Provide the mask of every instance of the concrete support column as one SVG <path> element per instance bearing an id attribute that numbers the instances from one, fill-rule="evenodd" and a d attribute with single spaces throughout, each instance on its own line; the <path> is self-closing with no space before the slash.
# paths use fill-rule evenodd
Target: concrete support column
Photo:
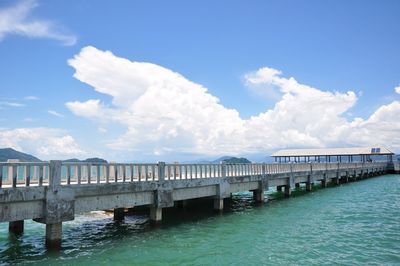
<path id="1" fill-rule="evenodd" d="M 176 201 L 176 202 L 175 206 L 179 208 L 185 208 L 187 205 L 187 200 L 179 200 L 181 201 Z"/>
<path id="2" fill-rule="evenodd" d="M 57 250 L 61 248 L 62 230 L 62 223 L 60 222 L 61 223 L 47 224 L 46 225 L 46 247 L 49 249 L 53 249 Z"/>
<path id="3" fill-rule="evenodd" d="M 326 188 L 327 186 L 327 180 L 321 180 L 321 186 L 322 188 Z"/>
<path id="4" fill-rule="evenodd" d="M 218 198 L 214 199 L 214 210 L 219 211 L 223 211 L 224 207 L 224 199 L 222 198 Z"/>
<path id="5" fill-rule="evenodd" d="M 23 233 L 24 229 L 24 220 L 18 220 L 20 221 L 15 221 L 9 222 L 9 232 L 13 233 L 17 235 L 19 235 Z"/>
<path id="6" fill-rule="evenodd" d="M 151 206 L 150 209 L 150 221 L 153 223 L 157 223 L 155 224 L 161 223 L 162 219 L 162 208 Z"/>
<path id="7" fill-rule="evenodd" d="M 333 184 L 338 185 L 340 184 L 339 180 L 341 179 L 338 177 L 337 178 L 333 178 L 332 180 Z"/>
<path id="8" fill-rule="evenodd" d="M 295 183 L 295 188 L 300 188 L 300 183 Z"/>
<path id="9" fill-rule="evenodd" d="M 306 185 L 306 191 L 312 191 L 313 183 L 309 182 L 307 182 Z"/>
<path id="10" fill-rule="evenodd" d="M 125 213 L 124 212 L 124 208 L 115 208 L 114 211 L 114 221 L 120 221 L 124 220 Z"/>
<path id="11" fill-rule="evenodd" d="M 253 198 L 255 202 L 259 203 L 263 203 L 264 201 L 264 191 L 260 189 L 256 189 L 258 190 L 253 190 Z"/>
<path id="12" fill-rule="evenodd" d="M 277 190 L 278 192 L 282 192 L 282 186 L 277 186 Z"/>
<path id="13" fill-rule="evenodd" d="M 285 192 L 284 190 L 285 196 L 286 197 L 290 197 L 291 195 L 291 187 L 289 185 L 285 185 L 287 186 L 283 186 L 285 187 Z"/>

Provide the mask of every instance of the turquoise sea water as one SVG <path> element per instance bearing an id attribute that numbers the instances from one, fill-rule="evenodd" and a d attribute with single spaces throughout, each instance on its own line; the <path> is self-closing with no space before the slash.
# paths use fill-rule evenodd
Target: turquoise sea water
<path id="1" fill-rule="evenodd" d="M 79 216 L 74 221 L 63 224 L 63 248 L 59 254 L 47 253 L 44 247 L 44 226 L 31 221 L 26 221 L 24 235 L 17 238 L 8 234 L 8 223 L 0 223 L 0 265 L 16 264 L 45 265 L 106 265 L 110 264 L 133 265 L 275 265 L 332 265 L 400 265 L 400 175 L 385 175 L 339 186 L 316 190 L 310 193 L 298 192 L 290 199 L 284 199 L 274 194 L 278 198 L 263 205 L 254 205 L 250 193 L 236 195 L 227 209 L 222 215 L 216 214 L 212 211 L 212 201 L 192 202 L 185 210 L 174 208 L 165 211 L 163 225 L 157 228 L 150 226 L 145 215 L 128 216 L 124 222 L 114 222 L 109 214 L 100 212 Z"/>

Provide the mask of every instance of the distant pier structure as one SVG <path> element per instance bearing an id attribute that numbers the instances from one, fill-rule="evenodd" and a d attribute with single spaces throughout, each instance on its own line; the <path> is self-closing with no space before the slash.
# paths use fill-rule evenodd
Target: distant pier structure
<path id="1" fill-rule="evenodd" d="M 394 153 L 388 149 L 382 146 L 375 146 L 373 147 L 363 147 L 341 148 L 310 149 L 291 149 L 281 150 L 277 152 L 271 156 L 275 158 L 275 162 L 280 162 L 278 163 L 287 162 L 360 162 L 385 161 L 392 161 Z"/>
<path id="2" fill-rule="evenodd" d="M 218 164 L 180 164 L 176 162 L 169 164 L 164 162 L 141 164 L 136 163 L 64 162 L 57 160 L 31 163 L 12 161 L 0 164 L 0 222 L 9 222 L 9 232 L 16 234 L 24 233 L 24 220 L 29 219 L 46 224 L 46 244 L 49 249 L 60 248 L 62 241 L 62 223 L 73 220 L 76 214 L 99 210 L 114 209 L 114 220 L 124 220 L 124 208 L 148 206 L 152 223 L 161 223 L 163 210 L 175 205 L 184 206 L 187 200 L 209 197 L 214 200 L 214 209 L 221 212 L 224 207 L 224 199 L 231 197 L 232 193 L 247 191 L 252 191 L 254 200 L 261 203 L 267 200 L 265 193 L 271 187 L 283 192 L 288 198 L 293 188 L 305 184 L 306 191 L 311 191 L 317 182 L 324 188 L 330 183 L 335 185 L 400 170 L 398 162 L 393 162 L 393 153 L 383 147 L 362 148 L 291 150 L 283 150 L 271 155 L 276 158 L 276 163 L 269 164 L 263 163 L 235 164 L 224 163 Z"/>

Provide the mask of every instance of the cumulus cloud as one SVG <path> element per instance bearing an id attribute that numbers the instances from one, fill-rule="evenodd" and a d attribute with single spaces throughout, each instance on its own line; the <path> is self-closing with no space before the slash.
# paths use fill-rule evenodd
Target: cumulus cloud
<path id="1" fill-rule="evenodd" d="M 70 65 L 76 69 L 74 76 L 78 79 L 92 86 L 96 91 L 112 96 L 111 106 L 106 104 L 97 99 L 91 99 L 84 102 L 68 102 L 66 105 L 74 114 L 99 121 L 117 122 L 126 126 L 127 130 L 122 136 L 110 143 L 108 147 L 129 150 L 151 151 L 156 154 L 161 154 L 171 149 L 178 152 L 215 153 L 222 149 L 237 152 L 237 145 L 228 145 L 228 143 L 237 141 L 237 136 L 243 134 L 243 123 L 236 110 L 228 109 L 221 105 L 218 99 L 207 92 L 206 88 L 190 81 L 179 74 L 163 67 L 150 63 L 134 62 L 117 57 L 110 52 L 104 52 L 92 47 L 85 47 L 79 54 L 69 61 Z"/>
<path id="2" fill-rule="evenodd" d="M 400 94 L 400 85 L 396 87 L 394 88 L 396 89 L 394 89 L 396 93 Z"/>
<path id="3" fill-rule="evenodd" d="M 58 29 L 54 23 L 46 20 L 30 19 L 29 17 L 33 9 L 38 6 L 37 1 L 31 0 L 24 0 L 11 7 L 0 9 L 0 41 L 5 38 L 9 34 L 15 34 L 33 38 L 48 38 L 58 40 L 64 45 L 74 45 L 76 42 L 76 37 L 72 35 L 63 33 Z"/>
<path id="4" fill-rule="evenodd" d="M 10 147 L 25 152 L 33 154 L 42 159 L 63 159 L 72 157 L 81 156 L 87 154 L 79 146 L 76 142 L 73 137 L 66 133 L 64 130 L 48 128 L 22 128 L 8 129 L 0 128 L 0 147 Z"/>
<path id="5" fill-rule="evenodd" d="M 67 63 L 75 69 L 74 77 L 94 88 L 97 92 L 111 96 L 111 102 L 103 102 L 98 99 L 69 102 L 65 104 L 75 115 L 90 119 L 102 125 L 109 123 L 117 123 L 126 127 L 126 132 L 107 144 L 110 149 L 132 150 L 159 155 L 174 153 L 185 153 L 210 155 L 252 153 L 267 153 L 274 149 L 289 147 L 316 147 L 354 145 L 370 145 L 378 141 L 384 144 L 390 144 L 394 148 L 400 148 L 400 139 L 392 133 L 400 125 L 395 118 L 400 109 L 398 101 L 380 108 L 368 119 L 357 118 L 350 122 L 346 117 L 346 113 L 356 104 L 357 96 L 353 91 L 337 92 L 325 91 L 299 83 L 293 78 L 285 78 L 279 70 L 266 67 L 245 75 L 245 82 L 248 87 L 256 86 L 260 90 L 272 88 L 281 95 L 273 108 L 248 119 L 241 119 L 237 110 L 224 107 L 216 97 L 210 94 L 205 87 L 189 80 L 177 73 L 158 65 L 144 62 L 136 62 L 115 56 L 110 51 L 102 51 L 92 47 L 86 47 Z"/>

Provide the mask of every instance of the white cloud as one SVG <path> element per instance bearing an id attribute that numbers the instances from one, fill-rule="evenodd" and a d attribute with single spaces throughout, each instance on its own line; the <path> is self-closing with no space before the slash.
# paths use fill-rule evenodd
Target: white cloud
<path id="1" fill-rule="evenodd" d="M 76 42 L 76 37 L 72 35 L 61 33 L 54 23 L 44 20 L 30 19 L 29 16 L 33 9 L 38 6 L 37 2 L 34 0 L 24 0 L 11 7 L 0 9 L 0 41 L 5 38 L 6 35 L 11 34 L 16 34 L 32 38 L 48 38 L 58 40 L 64 45 L 74 45 Z"/>
<path id="2" fill-rule="evenodd" d="M 56 111 L 52 110 L 48 110 L 48 113 L 52 115 L 57 117 L 62 118 L 65 116 L 60 113 Z"/>
<path id="3" fill-rule="evenodd" d="M 394 89 L 396 93 L 400 94 L 400 85 L 396 87 L 394 88 L 396 89 Z"/>
<path id="4" fill-rule="evenodd" d="M 48 128 L 22 128 L 8 129 L 0 128 L 0 147 L 10 147 L 20 151 L 32 154 L 42 159 L 63 159 L 73 157 L 81 156 L 86 154 L 79 146 L 76 142 L 73 137 L 66 133 L 64 130 Z"/>
<path id="5" fill-rule="evenodd" d="M 21 121 L 26 122 L 30 122 L 28 123 L 32 122 L 35 122 L 35 119 L 28 117 L 26 118 L 25 118 Z"/>
<path id="6" fill-rule="evenodd" d="M 28 96 L 24 97 L 24 100 L 29 101 L 34 101 L 39 100 L 39 98 L 35 96 Z"/>
<path id="7" fill-rule="evenodd" d="M 400 138 L 393 134 L 400 124 L 395 118 L 400 109 L 398 101 L 380 108 L 368 119 L 364 120 L 359 118 L 349 121 L 346 114 L 356 104 L 357 95 L 352 90 L 344 93 L 324 91 L 299 83 L 293 78 L 284 78 L 279 70 L 264 68 L 244 76 L 247 86 L 257 86 L 258 90 L 273 87 L 281 96 L 272 109 L 246 120 L 240 118 L 237 110 L 225 108 L 217 98 L 210 94 L 206 88 L 187 79 L 178 73 L 154 64 L 130 61 L 92 47 L 84 47 L 81 52 L 68 62 L 75 70 L 74 77 L 90 85 L 98 92 L 111 96 L 111 103 L 105 103 L 97 99 L 69 102 L 65 105 L 76 115 L 96 121 L 102 127 L 107 123 L 117 123 L 126 127 L 126 132 L 107 144 L 110 149 L 134 150 L 144 154 L 160 155 L 185 153 L 210 155 L 254 153 L 268 153 L 274 149 L 289 147 L 312 147 L 362 145 L 370 145 L 379 142 L 392 148 L 400 149 Z"/>
<path id="8" fill-rule="evenodd" d="M 0 102 L 0 106 L 15 107 L 23 107 L 26 105 L 21 103 L 15 102 L 5 101 L 1 101 L 3 102 Z"/>

